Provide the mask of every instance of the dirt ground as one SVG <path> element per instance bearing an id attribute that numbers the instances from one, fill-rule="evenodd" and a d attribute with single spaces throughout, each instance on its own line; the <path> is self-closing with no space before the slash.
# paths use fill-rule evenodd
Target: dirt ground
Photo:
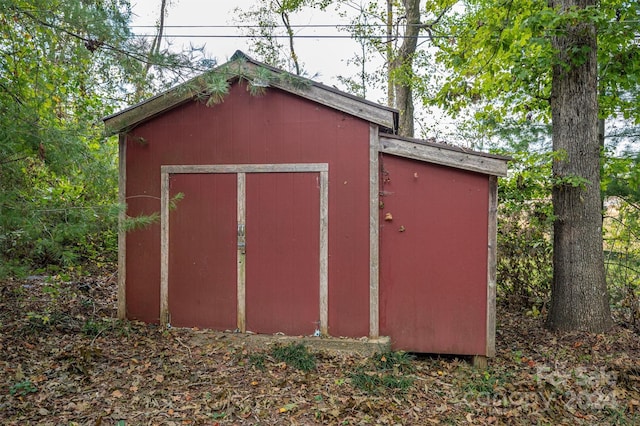
<path id="1" fill-rule="evenodd" d="M 582 333 L 558 334 L 543 330 L 542 321 L 502 304 L 498 306 L 497 331 L 497 355 L 486 370 L 475 370 L 465 358 L 389 353 L 370 356 L 342 351 L 310 350 L 289 353 L 282 358 L 282 349 L 292 349 L 293 344 L 248 345 L 246 339 L 232 334 L 199 330 L 162 330 L 157 326 L 115 320 L 115 273 L 109 272 L 81 278 L 33 276 L 23 280 L 9 279 L 0 282 L 0 417 L 2 425 L 237 425 L 376 424 L 406 425 L 467 424 L 515 425 L 640 424 L 640 335 L 620 323 L 606 335 Z"/>

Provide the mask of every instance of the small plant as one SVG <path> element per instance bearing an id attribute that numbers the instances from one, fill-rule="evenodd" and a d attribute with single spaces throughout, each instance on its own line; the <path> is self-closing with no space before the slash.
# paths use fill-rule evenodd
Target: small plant
<path id="1" fill-rule="evenodd" d="M 33 311 L 27 312 L 26 317 L 28 324 L 25 331 L 32 332 L 38 332 L 53 329 L 56 325 L 61 323 L 62 319 L 62 315 L 57 312 L 50 312 L 47 310 L 42 313 L 31 312 Z"/>
<path id="2" fill-rule="evenodd" d="M 263 372 L 266 368 L 265 363 L 266 359 L 266 355 L 262 353 L 258 353 L 256 354 L 250 354 L 249 357 L 249 361 L 250 365 L 257 369 Z"/>
<path id="3" fill-rule="evenodd" d="M 286 364 L 304 372 L 308 372 L 314 370 L 316 366 L 316 360 L 314 355 L 308 351 L 308 349 L 305 345 L 298 343 L 292 343 L 286 346 L 276 345 L 272 350 L 272 355 L 277 361 L 286 363 Z"/>
<path id="4" fill-rule="evenodd" d="M 102 333 L 106 330 L 110 328 L 110 324 L 106 321 L 96 321 L 89 319 L 83 325 L 82 329 L 82 333 L 88 336 L 96 336 Z"/>
<path id="5" fill-rule="evenodd" d="M 509 382 L 511 378 L 511 374 L 505 372 L 485 370 L 472 375 L 469 382 L 463 388 L 468 392 L 483 397 L 494 396 L 499 388 L 503 387 L 505 383 Z"/>
<path id="6" fill-rule="evenodd" d="M 481 396 L 492 396 L 498 383 L 497 377 L 487 371 L 483 371 L 480 375 L 473 378 L 472 381 L 465 386 L 465 390 L 470 391 L 468 392 L 476 393 Z"/>
<path id="7" fill-rule="evenodd" d="M 411 373 L 415 370 L 411 361 L 415 358 L 412 355 L 402 351 L 390 352 L 378 353 L 373 356 L 372 359 L 377 369 L 381 371 L 385 371 L 396 370 L 405 373 Z"/>
<path id="8" fill-rule="evenodd" d="M 366 393 L 373 395 L 380 395 L 390 391 L 402 393 L 406 392 L 413 385 L 413 378 L 408 377 L 391 373 L 377 372 L 372 372 L 361 366 L 356 369 L 350 376 L 351 382 L 355 387 Z"/>
<path id="9" fill-rule="evenodd" d="M 406 375 L 413 372 L 414 368 L 411 362 L 413 357 L 405 352 L 387 352 L 375 354 L 365 365 L 359 367 L 350 375 L 351 383 L 357 388 L 369 394 L 378 395 L 389 392 L 396 393 L 404 393 L 413 385 L 413 378 Z"/>
<path id="10" fill-rule="evenodd" d="M 25 396 L 30 393 L 36 393 L 38 390 L 36 386 L 28 379 L 26 379 L 12 385 L 9 390 L 10 395 L 15 396 Z"/>

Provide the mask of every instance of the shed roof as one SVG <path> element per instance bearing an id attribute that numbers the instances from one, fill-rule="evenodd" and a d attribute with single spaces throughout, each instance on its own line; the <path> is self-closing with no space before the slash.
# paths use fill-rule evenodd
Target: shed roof
<path id="1" fill-rule="evenodd" d="M 126 131 L 164 112 L 189 101 L 200 98 L 206 98 L 211 95 L 210 85 L 212 81 L 234 81 L 240 79 L 257 88 L 266 87 L 274 87 L 379 125 L 384 129 L 380 134 L 378 150 L 381 152 L 427 162 L 498 176 L 506 176 L 509 157 L 494 155 L 445 144 L 410 138 L 396 136 L 398 117 L 398 111 L 312 80 L 294 75 L 255 60 L 238 50 L 228 62 L 188 81 L 103 119 L 107 134 L 114 134 Z"/>
<path id="2" fill-rule="evenodd" d="M 380 125 L 393 131 L 397 127 L 398 111 L 347 93 L 307 78 L 296 76 L 255 60 L 238 50 L 232 57 L 230 61 L 182 84 L 107 117 L 103 119 L 108 134 L 113 134 L 127 130 L 163 112 L 196 98 L 209 95 L 211 91 L 208 87 L 212 77 L 222 77 L 228 81 L 243 79 L 255 87 L 274 87 Z"/>
<path id="3" fill-rule="evenodd" d="M 485 174 L 499 176 L 507 176 L 507 163 L 512 159 L 509 157 L 481 152 L 454 145 L 386 134 L 380 134 L 378 150 L 384 153 L 427 162 Z"/>

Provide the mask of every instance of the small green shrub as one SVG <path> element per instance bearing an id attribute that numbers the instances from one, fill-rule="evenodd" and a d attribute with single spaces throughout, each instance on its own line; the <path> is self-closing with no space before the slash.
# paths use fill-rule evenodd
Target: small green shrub
<path id="1" fill-rule="evenodd" d="M 412 363 L 415 357 L 407 352 L 401 351 L 394 352 L 388 351 L 390 352 L 378 353 L 374 354 L 371 358 L 377 370 L 382 371 L 398 371 L 404 373 L 411 373 L 414 371 L 414 367 Z"/>
<path id="2" fill-rule="evenodd" d="M 250 354 L 249 357 L 249 361 L 250 365 L 257 369 L 263 372 L 266 368 L 265 363 L 267 356 L 263 353 L 258 353 L 256 354 Z"/>
<path id="3" fill-rule="evenodd" d="M 313 371 L 316 367 L 316 359 L 314 355 L 308 351 L 308 349 L 305 345 L 298 343 L 292 343 L 285 346 L 277 345 L 272 349 L 271 354 L 276 361 L 283 362 L 299 370 L 306 372 Z"/>
<path id="4" fill-rule="evenodd" d="M 552 238 L 553 218 L 553 209 L 551 201 L 551 166 L 553 154 L 516 153 L 512 164 L 510 176 L 499 180 L 499 195 L 497 249 L 499 255 L 497 260 L 498 296 L 527 309 L 541 310 L 549 297 L 553 271 L 552 267 L 553 243 Z"/>
<path id="5" fill-rule="evenodd" d="M 401 375 L 396 375 L 392 373 L 374 372 L 369 371 L 364 367 L 358 367 L 355 371 L 350 374 L 351 383 L 358 389 L 368 394 L 375 395 L 381 395 L 389 392 L 394 393 L 405 393 L 413 384 L 413 378 L 408 377 Z"/>
<path id="6" fill-rule="evenodd" d="M 25 396 L 30 393 L 36 393 L 38 390 L 36 386 L 28 379 L 26 379 L 12 385 L 9 390 L 10 395 L 15 396 Z"/>
<path id="7" fill-rule="evenodd" d="M 512 379 L 511 375 L 505 372 L 485 370 L 481 372 L 476 372 L 469 376 L 469 381 L 464 386 L 464 390 L 468 393 L 480 397 L 490 397 L 496 395 L 497 390 L 501 388 Z"/>
<path id="8" fill-rule="evenodd" d="M 64 314 L 57 311 L 51 311 L 50 309 L 46 309 L 43 313 L 30 312 L 32 311 L 26 313 L 27 325 L 24 327 L 24 331 L 33 333 L 50 330 L 55 328 L 62 323 L 65 317 Z"/>
<path id="9" fill-rule="evenodd" d="M 414 371 L 414 367 L 412 363 L 413 356 L 405 352 L 388 352 L 375 354 L 365 364 L 358 367 L 350 374 L 351 383 L 358 389 L 372 395 L 379 395 L 387 393 L 405 393 L 413 384 L 414 379 L 408 375 Z"/>
<path id="10" fill-rule="evenodd" d="M 99 321 L 89 319 L 83 324 L 82 329 L 82 333 L 88 336 L 96 336 L 102 333 L 110 328 L 111 324 L 105 320 Z"/>

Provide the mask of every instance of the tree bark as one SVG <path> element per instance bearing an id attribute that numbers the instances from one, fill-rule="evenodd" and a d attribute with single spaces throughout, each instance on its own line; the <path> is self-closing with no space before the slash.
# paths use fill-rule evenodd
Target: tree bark
<path id="1" fill-rule="evenodd" d="M 394 87 L 392 81 L 393 44 L 393 0 L 387 0 L 386 32 L 386 49 L 387 73 L 387 101 L 389 107 L 394 107 L 395 105 Z"/>
<path id="2" fill-rule="evenodd" d="M 301 69 L 296 51 L 294 45 L 294 34 L 293 29 L 290 23 L 289 14 L 287 10 L 281 2 L 275 2 L 278 6 L 281 18 L 286 30 L 289 42 L 290 55 L 295 67 L 296 75 L 301 75 Z"/>
<path id="3" fill-rule="evenodd" d="M 413 86 L 413 58 L 416 52 L 418 36 L 421 29 L 420 8 L 420 0 L 403 0 L 406 17 L 406 26 L 403 41 L 390 66 L 391 70 L 390 74 L 395 95 L 395 106 L 400 112 L 398 133 L 402 136 L 410 137 L 414 137 L 414 110 L 412 84 Z"/>
<path id="4" fill-rule="evenodd" d="M 165 17 L 166 17 L 167 0 L 161 0 L 160 8 L 160 12 L 156 36 L 154 38 L 147 56 L 147 62 L 143 70 L 141 80 L 137 83 L 135 99 L 140 100 L 145 97 L 144 90 L 145 81 L 146 81 L 150 70 L 154 62 L 153 57 L 159 54 L 163 38 Z"/>
<path id="5" fill-rule="evenodd" d="M 604 267 L 600 186 L 600 145 L 598 136 L 597 67 L 596 33 L 594 25 L 590 23 L 568 24 L 563 33 L 553 37 L 552 44 L 557 53 L 557 61 L 553 68 L 551 103 L 553 130 L 553 148 L 556 155 L 553 165 L 554 186 L 552 196 L 555 217 L 552 296 L 547 325 L 550 329 L 565 330 L 582 330 L 594 332 L 605 332 L 612 324 Z M 573 7 L 583 8 L 595 4 L 595 0 L 557 0 L 550 3 L 561 13 Z"/>

